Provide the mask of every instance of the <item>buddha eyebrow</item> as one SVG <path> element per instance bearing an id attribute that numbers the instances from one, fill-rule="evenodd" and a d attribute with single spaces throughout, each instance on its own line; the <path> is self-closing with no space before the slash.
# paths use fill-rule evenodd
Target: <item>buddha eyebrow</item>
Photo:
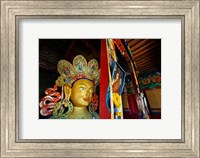
<path id="1" fill-rule="evenodd" d="M 78 86 L 83 86 L 87 87 L 87 85 L 83 83 Z"/>
<path id="2" fill-rule="evenodd" d="M 93 86 L 89 86 L 83 83 L 84 84 L 79 85 L 79 87 L 84 86 L 88 88 L 89 89 L 93 89 Z"/>

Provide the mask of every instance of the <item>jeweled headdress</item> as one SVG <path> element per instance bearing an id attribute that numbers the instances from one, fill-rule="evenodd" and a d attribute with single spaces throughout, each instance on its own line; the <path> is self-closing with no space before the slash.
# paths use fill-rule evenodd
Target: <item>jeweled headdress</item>
<path id="1" fill-rule="evenodd" d="M 94 85 L 97 85 L 99 82 L 100 71 L 98 68 L 98 63 L 96 59 L 92 59 L 87 63 L 86 59 L 81 55 L 77 55 L 73 60 L 73 65 L 69 62 L 65 60 L 61 60 L 58 62 L 57 69 L 60 74 L 60 75 L 56 81 L 56 83 L 58 86 L 62 86 L 67 83 L 68 84 L 72 85 L 74 82 L 80 79 L 87 79 L 93 81 Z"/>

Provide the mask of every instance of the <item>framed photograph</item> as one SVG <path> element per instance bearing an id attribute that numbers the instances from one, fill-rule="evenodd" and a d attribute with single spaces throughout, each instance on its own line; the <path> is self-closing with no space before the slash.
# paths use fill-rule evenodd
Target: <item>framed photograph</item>
<path id="1" fill-rule="evenodd" d="M 196 158 L 200 157 L 199 152 L 200 143 L 199 132 L 199 50 L 199 0 L 155 1 L 103 1 L 99 0 L 91 1 L 50 1 L 46 0 L 20 1 L 1 0 L 1 116 L 1 157 L 181 157 Z M 109 91 L 109 105 L 106 97 Z"/>

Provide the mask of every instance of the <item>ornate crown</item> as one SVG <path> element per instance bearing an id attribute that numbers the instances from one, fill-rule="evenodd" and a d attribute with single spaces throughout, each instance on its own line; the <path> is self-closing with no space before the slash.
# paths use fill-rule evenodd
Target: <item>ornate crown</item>
<path id="1" fill-rule="evenodd" d="M 98 63 L 96 59 L 92 59 L 87 63 L 86 59 L 81 55 L 77 55 L 73 60 L 73 65 L 69 62 L 65 60 L 61 60 L 58 62 L 57 69 L 60 75 L 56 81 L 56 83 L 58 86 L 62 86 L 67 83 L 68 84 L 72 85 L 74 82 L 80 79 L 87 79 L 93 81 L 94 85 L 97 85 L 99 82 L 100 73 L 100 69 L 98 69 Z"/>

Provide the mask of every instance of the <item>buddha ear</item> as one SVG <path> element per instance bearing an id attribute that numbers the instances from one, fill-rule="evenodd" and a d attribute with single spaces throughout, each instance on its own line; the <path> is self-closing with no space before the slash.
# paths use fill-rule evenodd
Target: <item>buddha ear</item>
<path id="1" fill-rule="evenodd" d="M 71 86 L 69 84 L 65 84 L 64 87 L 64 89 L 65 99 L 69 100 L 71 96 Z"/>

